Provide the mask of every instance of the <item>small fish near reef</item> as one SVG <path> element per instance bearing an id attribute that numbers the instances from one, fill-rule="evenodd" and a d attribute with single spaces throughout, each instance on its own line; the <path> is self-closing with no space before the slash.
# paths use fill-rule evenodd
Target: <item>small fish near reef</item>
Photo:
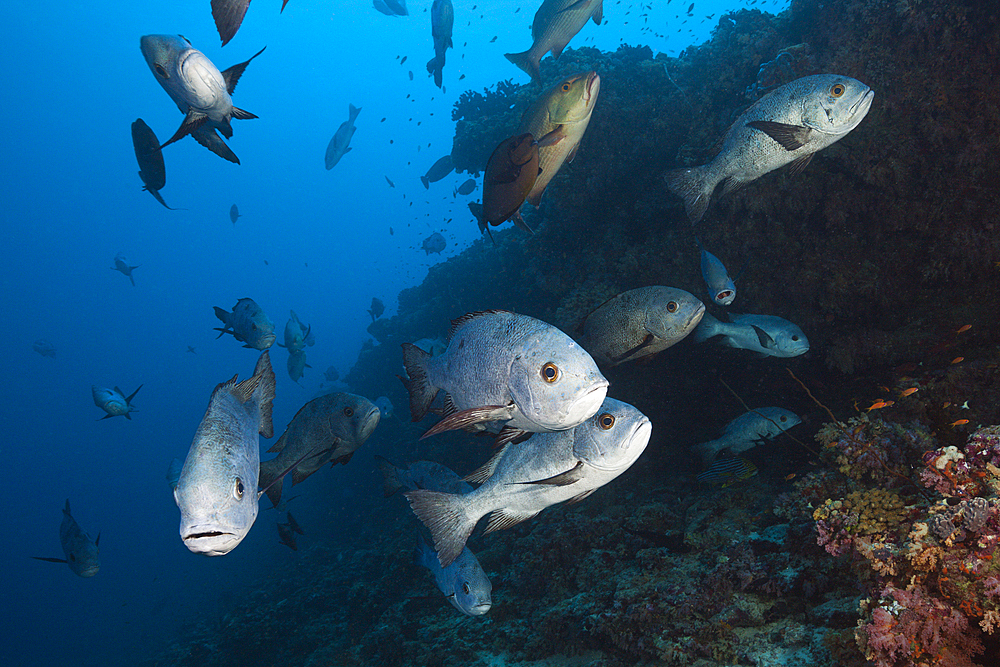
<path id="1" fill-rule="evenodd" d="M 688 218 L 693 224 L 703 218 L 717 184 L 723 183 L 723 196 L 786 164 L 792 163 L 793 174 L 807 167 L 814 154 L 846 136 L 860 124 L 870 109 L 874 94 L 868 86 L 852 78 L 833 74 L 821 74 L 801 78 L 780 87 L 763 96 L 740 116 L 730 127 L 721 141 L 721 150 L 711 162 L 702 166 L 672 170 L 663 174 L 667 188 L 683 199 Z"/>
<path id="2" fill-rule="evenodd" d="M 324 379 L 329 382 L 334 382 L 338 380 L 340 376 L 338 371 L 335 367 L 331 365 L 324 373 Z"/>
<path id="3" fill-rule="evenodd" d="M 159 142 L 154 132 L 140 117 L 132 123 L 131 130 L 134 152 L 140 169 L 138 173 L 144 185 L 142 189 L 147 191 L 160 203 L 167 209 L 174 210 L 166 204 L 159 192 L 165 185 L 166 181 L 165 166 Z"/>
<path id="4" fill-rule="evenodd" d="M 38 560 L 57 563 L 65 563 L 76 574 L 81 577 L 87 578 L 95 576 L 98 572 L 100 567 L 99 547 L 100 533 L 96 540 L 91 540 L 87 534 L 81 529 L 71 514 L 70 503 L 67 498 L 63 512 L 63 517 L 59 531 L 61 545 L 66 558 L 31 557 Z"/>
<path id="5" fill-rule="evenodd" d="M 230 207 L 229 215 L 231 222 L 235 225 L 238 219 L 238 218 L 242 217 L 239 211 L 237 204 L 232 204 L 231 209 Z"/>
<path id="6" fill-rule="evenodd" d="M 703 342 L 715 336 L 723 336 L 722 343 L 729 347 L 754 351 L 764 356 L 789 358 L 801 355 L 809 350 L 809 342 L 802 330 L 796 325 L 781 317 L 749 314 L 731 316 L 731 322 L 722 322 L 706 313 L 692 334 L 692 339 L 696 342 Z"/>
<path id="7" fill-rule="evenodd" d="M 573 75 L 564 79 L 538 97 L 522 116 L 519 132 L 529 132 L 539 140 L 539 175 L 525 199 L 537 208 L 548 184 L 565 163 L 574 161 L 581 141 L 588 126 L 599 95 L 601 79 L 595 71 Z"/>
<path id="8" fill-rule="evenodd" d="M 580 343 L 597 361 L 611 366 L 656 354 L 672 346 L 687 336 L 700 322 L 705 312 L 705 305 L 690 293 L 676 288 L 660 286 L 650 286 L 627 291 L 610 299 L 590 313 L 579 326 L 581 333 Z"/>
<path id="9" fill-rule="evenodd" d="M 725 451 L 734 456 L 750 449 L 774 437 L 800 423 L 801 419 L 795 413 L 779 407 L 767 407 L 747 412 L 730 422 L 725 428 L 720 438 L 693 446 L 691 450 L 701 458 L 703 465 L 709 466 L 720 452 Z"/>
<path id="10" fill-rule="evenodd" d="M 287 546 L 294 551 L 298 551 L 296 536 L 294 531 L 287 524 L 279 523 L 276 524 L 279 535 L 279 543 Z"/>
<path id="11" fill-rule="evenodd" d="M 349 103 L 349 118 L 341 124 L 330 141 L 326 150 L 325 157 L 325 166 L 326 170 L 331 170 L 351 148 L 349 144 L 356 130 L 355 122 L 361 110 L 362 109 Z"/>
<path id="12" fill-rule="evenodd" d="M 284 475 L 291 471 L 293 486 L 303 481 L 328 462 L 332 465 L 348 463 L 356 450 L 364 444 L 378 425 L 380 417 L 377 407 L 365 397 L 347 393 L 335 393 L 321 396 L 306 403 L 296 414 L 282 435 L 267 452 L 279 454 L 276 458 L 260 463 L 259 484 L 274 505 L 280 504 Z"/>
<path id="13" fill-rule="evenodd" d="M 554 58 L 558 59 L 562 51 L 574 36 L 585 26 L 588 20 L 593 20 L 596 25 L 600 25 L 603 17 L 603 0 L 544 0 L 534 16 L 531 30 L 533 41 L 532 46 L 526 52 L 505 54 L 507 59 L 528 74 L 536 81 L 541 81 L 540 60 L 550 50 Z"/>
<path id="14" fill-rule="evenodd" d="M 187 39 L 179 35 L 146 35 L 141 38 L 140 47 L 148 65 L 157 80 L 185 116 L 179 129 L 161 148 L 177 141 L 189 134 L 199 143 L 224 159 L 239 165 L 239 160 L 216 131 L 228 138 L 232 137 L 231 119 L 256 119 L 255 115 L 233 105 L 231 96 L 242 74 L 251 61 L 262 53 L 264 48 L 246 61 L 233 66 L 222 72 L 201 52 L 193 47 Z"/>
<path id="15" fill-rule="evenodd" d="M 716 304 L 723 306 L 730 306 L 736 298 L 736 287 L 725 266 L 715 255 L 707 251 L 699 239 L 698 243 L 700 250 L 700 263 L 702 275 L 707 287 L 709 295 Z"/>
<path id="16" fill-rule="evenodd" d="M 431 572 L 437 587 L 451 604 L 464 615 L 474 617 L 485 615 L 492 607 L 492 585 L 475 555 L 465 546 L 458 555 L 447 567 L 442 567 L 434 548 L 428 544 L 422 535 L 418 535 L 419 541 L 416 556 L 416 561 Z"/>
<path id="17" fill-rule="evenodd" d="M 132 404 L 132 401 L 143 385 L 140 385 L 133 393 L 126 397 L 121 389 L 117 386 L 112 389 L 100 387 L 92 385 L 92 394 L 95 405 L 108 413 L 99 420 L 123 415 L 126 419 L 131 420 L 130 412 L 137 410 Z"/>
<path id="18" fill-rule="evenodd" d="M 224 46 L 234 37 L 241 25 L 251 0 L 211 0 L 212 15 L 218 32 Z M 289 0 L 282 0 L 281 13 Z"/>
<path id="19" fill-rule="evenodd" d="M 32 344 L 32 349 L 43 357 L 54 358 L 56 357 L 56 347 L 49 341 L 45 339 L 38 339 Z"/>
<path id="20" fill-rule="evenodd" d="M 422 489 L 405 493 L 415 514 L 431 532 L 441 566 L 446 567 L 458 557 L 479 520 L 490 514 L 486 533 L 510 527 L 533 517 L 547 507 L 566 501 L 579 502 L 623 473 L 638 459 L 648 444 L 652 427 L 648 418 L 633 406 L 606 397 L 594 415 L 572 429 L 558 432 L 535 434 L 522 443 L 509 443 L 485 465 L 466 478 L 481 485 L 470 493 L 459 495 Z"/>
<path id="21" fill-rule="evenodd" d="M 440 233 L 436 232 L 425 238 L 420 249 L 424 250 L 426 255 L 433 253 L 440 254 L 445 248 L 447 244 L 445 238 Z"/>
<path id="22" fill-rule="evenodd" d="M 375 405 L 379 410 L 382 418 L 387 418 L 395 416 L 393 404 L 389 398 L 385 396 L 380 396 L 375 401 Z"/>
<path id="23" fill-rule="evenodd" d="M 457 187 L 454 191 L 453 196 L 463 195 L 464 196 L 468 195 L 475 191 L 477 184 L 476 179 L 469 178 Z"/>
<path id="24" fill-rule="evenodd" d="M 381 317 L 385 310 L 385 307 L 382 301 L 376 297 L 373 297 L 371 307 L 366 311 L 370 314 L 373 323 L 379 318 Z"/>
<path id="25" fill-rule="evenodd" d="M 480 232 L 486 231 L 488 225 L 497 226 L 508 220 L 512 220 L 516 226 L 530 234 L 534 231 L 525 223 L 520 213 L 520 208 L 540 173 L 538 144 L 532 134 L 524 133 L 504 140 L 495 148 L 488 161 L 484 177 L 482 207 L 477 215 Z"/>
<path id="26" fill-rule="evenodd" d="M 207 410 L 195 434 L 174 490 L 174 499 L 181 512 L 180 536 L 185 546 L 194 553 L 215 556 L 225 555 L 240 544 L 254 523 L 258 513 L 259 495 L 256 485 L 259 473 L 259 435 L 269 438 L 273 436 L 272 405 L 275 394 L 275 378 L 266 349 L 258 359 L 253 376 L 239 383 L 237 376 L 217 386 L 213 392 Z"/>
<path id="27" fill-rule="evenodd" d="M 275 342 L 274 325 L 256 302 L 249 298 L 240 298 L 230 313 L 217 306 L 213 308 L 217 317 L 225 326 L 212 329 L 220 332 L 218 339 L 227 333 L 232 334 L 236 340 L 244 343 L 244 347 L 260 350 L 266 350 Z"/>
<path id="28" fill-rule="evenodd" d="M 449 175 L 455 169 L 451 155 L 449 154 L 438 159 L 420 179 L 426 189 L 430 189 L 428 184 L 439 181 Z"/>
<path id="29" fill-rule="evenodd" d="M 432 0 L 431 13 L 432 34 L 435 56 L 427 64 L 426 69 L 433 77 L 435 85 L 440 88 L 442 87 L 442 78 L 445 62 L 446 50 L 453 47 L 452 38 L 454 15 L 454 10 L 451 0 Z"/>
<path id="30" fill-rule="evenodd" d="M 110 267 L 113 270 L 118 271 L 130 279 L 130 281 L 133 287 L 136 285 L 134 279 L 133 273 L 134 269 L 139 268 L 140 265 L 131 266 L 123 254 L 119 253 L 113 258 L 114 266 Z"/>
<path id="31" fill-rule="evenodd" d="M 715 460 L 709 468 L 696 477 L 699 482 L 718 485 L 722 488 L 727 488 L 741 481 L 752 478 L 758 474 L 758 469 L 750 460 L 743 457 L 726 457 Z"/>
<path id="32" fill-rule="evenodd" d="M 537 319 L 506 311 L 493 310 L 469 313 L 453 321 L 447 350 L 435 356 L 411 344 L 403 343 L 403 359 L 408 379 L 403 381 L 409 392 L 412 421 L 420 421 L 427 413 L 439 390 L 448 392 L 448 414 L 422 437 L 453 429 L 481 429 L 492 421 L 504 427 L 502 434 L 514 438 L 525 432 L 567 431 L 594 415 L 606 396 L 608 383 L 589 354 L 562 331 Z"/>

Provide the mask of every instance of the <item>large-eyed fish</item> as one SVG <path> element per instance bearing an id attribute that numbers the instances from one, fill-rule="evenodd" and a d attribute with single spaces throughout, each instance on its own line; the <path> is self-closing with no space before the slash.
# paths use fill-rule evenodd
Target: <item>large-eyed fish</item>
<path id="1" fill-rule="evenodd" d="M 159 142 L 153 130 L 140 118 L 132 123 L 131 130 L 134 152 L 140 169 L 138 173 L 144 185 L 142 189 L 148 191 L 160 203 L 165 207 L 173 211 L 165 202 L 159 192 L 165 185 L 166 179 L 165 166 Z"/>
<path id="2" fill-rule="evenodd" d="M 798 326 L 780 317 L 755 314 L 731 315 L 731 322 L 723 322 L 706 313 L 692 334 L 692 339 L 696 342 L 703 342 L 717 335 L 723 336 L 722 343 L 729 347 L 754 351 L 766 356 L 781 357 L 785 358 L 798 356 L 808 351 L 810 342 Z"/>
<path id="3" fill-rule="evenodd" d="M 736 119 L 721 141 L 721 150 L 711 162 L 702 166 L 673 170 L 663 174 L 667 187 L 683 199 L 689 220 L 696 223 L 704 216 L 716 186 L 722 182 L 724 195 L 790 162 L 794 174 L 808 166 L 814 154 L 842 138 L 858 126 L 870 109 L 874 94 L 868 86 L 853 78 L 832 74 L 821 74 L 801 78 L 775 89 L 761 98 Z"/>
<path id="4" fill-rule="evenodd" d="M 445 62 L 446 49 L 453 47 L 452 40 L 452 35 L 454 16 L 454 10 L 451 0 L 433 0 L 431 8 L 432 33 L 435 56 L 427 64 L 427 71 L 433 75 L 435 84 L 440 88 L 442 84 L 442 73 Z"/>
<path id="5" fill-rule="evenodd" d="M 222 72 L 201 52 L 194 48 L 187 39 L 179 35 L 146 35 L 141 38 L 140 46 L 147 63 L 157 80 L 185 116 L 181 126 L 162 148 L 189 134 L 199 143 L 226 160 L 239 164 L 239 160 L 218 134 L 217 130 L 228 139 L 232 137 L 231 119 L 253 119 L 258 117 L 233 105 L 231 96 L 242 74 L 250 62 L 261 53 L 263 49 L 246 61 L 233 66 Z"/>
<path id="6" fill-rule="evenodd" d="M 349 104 L 349 118 L 340 125 L 328 145 L 325 155 L 325 166 L 327 170 L 331 170 L 351 148 L 349 144 L 356 130 L 355 122 L 361 110 L 360 106 L 356 108 L 353 104 Z"/>
<path id="7" fill-rule="evenodd" d="M 38 560 L 59 563 L 66 563 L 73 572 L 79 576 L 86 578 L 96 575 L 100 567 L 99 547 L 100 533 L 96 540 L 91 540 L 87 534 L 81 529 L 71 514 L 69 499 L 67 499 L 63 511 L 63 517 L 60 527 L 60 542 L 66 558 L 31 557 Z"/>
<path id="8" fill-rule="evenodd" d="M 693 446 L 692 451 L 700 456 L 703 464 L 707 466 L 714 460 L 719 452 L 727 451 L 734 456 L 754 447 L 776 436 L 801 422 L 800 418 L 793 412 L 779 407 L 766 407 L 755 410 L 748 411 L 728 424 L 720 438 Z"/>
<path id="9" fill-rule="evenodd" d="M 212 329 L 220 331 L 219 338 L 226 333 L 231 333 L 236 340 L 244 343 L 244 347 L 261 350 L 266 350 L 275 342 L 274 325 L 257 303 L 249 298 L 240 298 L 230 313 L 217 306 L 213 308 L 217 317 L 225 326 Z"/>
<path id="10" fill-rule="evenodd" d="M 174 498 L 181 512 L 180 537 L 190 551 L 211 556 L 225 555 L 237 546 L 247 534 L 257 517 L 259 495 L 256 486 L 259 473 L 259 434 L 269 439 L 273 434 L 271 415 L 275 389 L 275 378 L 266 349 L 259 358 L 252 377 L 238 383 L 237 376 L 215 388 L 204 416 L 197 429 L 174 490 Z"/>
<path id="11" fill-rule="evenodd" d="M 112 389 L 100 387 L 92 385 L 92 394 L 95 405 L 108 413 L 100 419 L 106 419 L 117 416 L 123 416 L 127 419 L 131 420 L 130 413 L 136 409 L 131 403 L 132 400 L 142 387 L 144 385 L 140 385 L 133 393 L 126 397 L 121 389 L 116 386 Z"/>
<path id="12" fill-rule="evenodd" d="M 421 535 L 418 544 L 416 561 L 430 571 L 438 588 L 455 608 L 465 615 L 474 617 L 484 615 L 491 609 L 492 603 L 491 595 L 492 585 L 475 555 L 465 546 L 456 558 L 446 566 L 442 566 L 433 547 L 426 542 L 425 538 Z"/>
<path id="13" fill-rule="evenodd" d="M 431 532 L 441 565 L 445 567 L 457 558 L 479 520 L 487 514 L 491 515 L 486 532 L 504 529 L 531 518 L 549 506 L 566 501 L 582 500 L 623 473 L 638 459 L 648 443 L 652 424 L 641 412 L 632 406 L 607 397 L 596 413 L 574 429 L 554 433 L 535 434 L 522 443 L 509 443 L 484 466 L 466 479 L 483 483 L 472 492 L 462 495 L 423 490 L 409 491 L 406 495 L 415 513 Z"/>
<path id="14" fill-rule="evenodd" d="M 533 40 L 532 46 L 526 52 L 505 54 L 508 60 L 530 75 L 536 81 L 541 79 L 539 62 L 546 53 L 551 51 L 554 58 L 558 58 L 567 44 L 584 26 L 590 18 L 599 26 L 603 17 L 603 0 L 544 0 L 535 15 L 531 28 Z"/>

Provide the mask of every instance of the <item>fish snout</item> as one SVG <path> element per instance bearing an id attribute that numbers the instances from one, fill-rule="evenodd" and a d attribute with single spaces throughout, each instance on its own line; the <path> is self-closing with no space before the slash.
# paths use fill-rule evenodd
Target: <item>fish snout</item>
<path id="1" fill-rule="evenodd" d="M 192 552 L 209 556 L 219 556 L 227 554 L 241 542 L 242 536 L 229 532 L 221 531 L 215 526 L 202 525 L 204 526 L 192 526 L 181 530 L 181 538 L 186 547 Z"/>

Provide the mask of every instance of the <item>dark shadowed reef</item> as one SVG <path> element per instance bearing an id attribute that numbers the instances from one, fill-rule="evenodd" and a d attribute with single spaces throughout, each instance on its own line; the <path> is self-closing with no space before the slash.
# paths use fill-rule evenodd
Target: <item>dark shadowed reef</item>
<path id="1" fill-rule="evenodd" d="M 585 314 L 617 292 L 658 283 L 703 294 L 694 232 L 740 276 L 736 311 L 776 314 L 798 323 L 812 341 L 809 354 L 790 360 L 763 359 L 685 341 L 646 364 L 623 365 L 608 372 L 610 395 L 640 407 L 655 424 L 650 448 L 628 474 L 579 506 L 554 508 L 526 524 L 470 542 L 494 584 L 494 608 L 484 620 L 463 618 L 444 602 L 412 559 L 416 525 L 400 498 L 382 499 L 373 477 L 369 518 L 350 535 L 303 552 L 293 565 L 283 565 L 239 606 L 143 665 L 481 665 L 543 660 L 540 664 L 817 665 L 911 665 L 974 665 L 1000 650 L 992 625 L 1000 626 L 1000 509 L 1000 435 L 975 425 L 1000 423 L 997 305 L 1000 289 L 1000 175 L 995 164 L 1000 146 L 1000 19 L 990 3 L 905 0 L 802 0 L 778 17 L 747 10 L 722 17 L 711 41 L 672 59 L 635 46 L 608 53 L 582 47 L 541 63 L 544 80 L 592 68 L 602 76 L 601 94 L 577 159 L 554 179 L 538 211 L 527 215 L 534 237 L 507 228 L 432 269 L 423 284 L 400 293 L 398 315 L 371 324 L 373 338 L 346 379 L 357 394 L 388 396 L 406 417 L 399 343 L 446 335 L 449 320 L 469 311 L 498 307 L 532 315 L 572 332 Z M 661 180 L 664 170 L 708 161 L 714 142 L 749 104 L 775 86 L 820 71 L 851 75 L 874 88 L 876 101 L 862 125 L 795 176 L 782 169 L 714 202 L 694 231 Z M 688 449 L 745 410 L 719 379 L 751 406 L 783 405 L 804 417 L 794 436 L 749 451 L 761 474 L 726 490 L 698 485 Z M 481 172 L 492 147 L 511 134 L 538 87 L 501 84 L 495 90 L 464 95 L 457 106 L 453 160 L 458 170 Z M 487 446 L 462 433 L 415 442 L 423 428 L 388 421 L 381 426 L 390 459 L 435 459 L 465 473 L 488 456 Z M 838 420 L 815 404 L 786 369 L 791 369 Z M 863 410 L 878 398 L 895 401 L 875 414 Z"/>

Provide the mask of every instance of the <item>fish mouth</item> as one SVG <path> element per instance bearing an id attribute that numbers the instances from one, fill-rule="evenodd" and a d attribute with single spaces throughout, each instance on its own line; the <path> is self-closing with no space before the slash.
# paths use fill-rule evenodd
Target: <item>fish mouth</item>
<path id="1" fill-rule="evenodd" d="M 95 576 L 99 570 L 99 566 L 91 566 L 78 572 L 78 576 L 85 578 L 89 578 Z"/>
<path id="2" fill-rule="evenodd" d="M 192 532 L 182 536 L 182 540 L 187 548 L 194 553 L 212 556 L 219 556 L 227 554 L 242 541 L 242 537 L 234 533 L 215 530 L 207 530 L 199 532 Z"/>
<path id="3" fill-rule="evenodd" d="M 700 303 L 698 307 L 693 311 L 687 320 L 684 328 L 687 332 L 691 330 L 700 323 L 706 311 L 705 303 Z M 716 298 L 721 301 L 720 297 L 724 298 L 723 295 L 732 295 L 731 291 L 727 290 L 719 293 Z"/>
<path id="4" fill-rule="evenodd" d="M 483 615 L 489 612 L 492 606 L 492 602 L 482 602 L 484 603 L 479 603 L 471 607 L 468 611 L 469 615 L 476 616 Z"/>

